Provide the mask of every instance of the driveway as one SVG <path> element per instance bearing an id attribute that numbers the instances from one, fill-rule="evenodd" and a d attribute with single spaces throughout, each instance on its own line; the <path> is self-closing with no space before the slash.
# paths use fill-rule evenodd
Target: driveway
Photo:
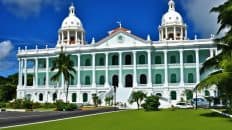
<path id="1" fill-rule="evenodd" d="M 86 115 L 95 114 L 99 113 L 115 111 L 115 109 L 113 108 L 106 108 L 102 109 L 90 110 L 85 111 L 77 110 L 79 111 L 59 112 L 0 112 L 0 128 L 3 127 L 18 125 L 32 123 L 44 121 L 46 121 L 58 119 L 73 117 L 76 117 Z"/>

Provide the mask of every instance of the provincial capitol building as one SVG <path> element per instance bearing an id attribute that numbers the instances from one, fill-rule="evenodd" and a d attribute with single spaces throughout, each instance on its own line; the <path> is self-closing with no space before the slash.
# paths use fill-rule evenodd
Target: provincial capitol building
<path id="1" fill-rule="evenodd" d="M 69 8 L 69 15 L 63 21 L 58 33 L 57 45 L 53 48 L 38 49 L 38 46 L 34 49 L 19 49 L 17 55 L 19 63 L 19 80 L 17 88 L 17 99 L 28 98 L 35 102 L 54 102 L 60 99 L 65 100 L 65 87 L 63 78 L 61 75 L 59 82 L 54 82 L 50 79 L 56 72 L 51 70 L 54 59 L 57 58 L 62 48 L 65 53 L 71 54 L 71 59 L 74 63 L 74 67 L 77 72 L 73 74 L 74 78 L 70 83 L 68 101 L 72 103 L 83 104 L 93 104 L 92 95 L 96 93 L 101 100 L 103 105 L 105 105 L 104 99 L 114 95 L 114 86 L 117 86 L 116 97 L 116 103 L 127 104 L 128 108 L 135 106 L 128 103 L 132 92 L 135 91 L 142 91 L 149 95 L 155 95 L 160 96 L 161 107 L 168 107 L 180 101 L 189 100 L 188 92 L 194 97 L 193 90 L 200 81 L 208 75 L 205 73 L 201 74 L 200 69 L 203 63 L 209 58 L 215 56 L 218 52 L 216 45 L 213 42 L 213 35 L 208 39 L 198 39 L 188 40 L 187 27 L 181 15 L 176 11 L 174 1 L 170 0 L 168 4 L 168 11 L 163 15 L 160 26 L 157 28 L 159 32 L 159 41 L 152 41 L 149 35 L 144 39 L 134 35 L 132 31 L 121 26 L 108 32 L 109 35 L 99 41 L 92 40 L 91 44 L 85 41 L 85 30 L 80 19 L 75 15 L 75 8 L 72 4 Z M 199 92 L 198 96 L 211 96 L 215 97 L 218 93 L 216 87 L 209 88 L 211 89 Z"/>

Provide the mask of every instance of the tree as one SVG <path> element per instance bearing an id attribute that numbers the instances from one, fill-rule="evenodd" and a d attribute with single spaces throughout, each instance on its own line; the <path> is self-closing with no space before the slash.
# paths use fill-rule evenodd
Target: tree
<path id="1" fill-rule="evenodd" d="M 62 48 L 61 47 L 61 51 L 58 58 L 54 60 L 51 70 L 52 71 L 58 70 L 51 78 L 52 81 L 59 81 L 61 76 L 65 77 L 64 78 L 64 83 L 66 86 L 66 104 L 68 101 L 67 102 L 69 88 L 70 80 L 73 80 L 74 78 L 75 77 L 71 74 L 74 73 L 75 75 L 76 71 L 74 68 L 74 64 L 72 60 L 71 59 L 71 55 L 67 55 L 64 53 Z"/>
<path id="2" fill-rule="evenodd" d="M 230 82 L 232 79 L 232 0 L 227 0 L 224 4 L 217 6 L 219 7 L 215 7 L 210 11 L 219 13 L 218 18 L 218 22 L 220 25 L 220 27 L 217 33 L 218 34 L 224 30 L 226 30 L 227 31 L 224 36 L 219 38 L 215 39 L 215 42 L 218 48 L 221 49 L 221 53 L 214 57 L 206 61 L 201 69 L 201 73 L 210 68 L 213 68 L 219 70 L 215 72 L 210 74 L 207 78 L 200 82 L 197 86 L 197 90 L 201 90 L 209 87 L 213 85 L 217 85 L 218 89 L 223 97 L 224 97 L 228 100 L 230 104 L 228 109 L 232 112 L 232 84 L 231 86 Z"/>
<path id="3" fill-rule="evenodd" d="M 141 91 L 135 91 L 133 92 L 132 92 L 131 96 L 131 100 L 129 100 L 130 104 L 134 103 L 135 101 L 137 105 L 137 107 L 138 111 L 139 110 L 141 103 L 144 99 L 146 96 L 146 94 Z"/>
<path id="4" fill-rule="evenodd" d="M 152 95 L 147 97 L 146 96 L 145 102 L 146 103 L 142 104 L 142 107 L 147 111 L 157 111 L 160 104 L 159 99 L 159 97 L 157 96 Z"/>
<path id="5" fill-rule="evenodd" d="M 92 94 L 92 99 L 95 106 L 96 107 L 98 107 L 99 99 L 97 95 L 98 94 Z"/>

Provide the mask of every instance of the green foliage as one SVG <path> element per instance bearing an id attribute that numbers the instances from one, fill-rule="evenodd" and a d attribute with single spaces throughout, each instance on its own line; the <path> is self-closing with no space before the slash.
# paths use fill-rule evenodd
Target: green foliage
<path id="1" fill-rule="evenodd" d="M 55 104 L 56 106 L 56 110 L 59 111 L 72 111 L 77 109 L 78 108 L 76 104 L 66 103 L 61 100 L 57 100 Z"/>
<path id="2" fill-rule="evenodd" d="M 6 107 L 6 103 L 4 103 L 0 102 L 0 108 L 5 108 Z"/>
<path id="3" fill-rule="evenodd" d="M 56 104 L 54 103 L 45 103 L 40 105 L 42 106 L 40 107 L 48 109 L 49 108 L 56 108 Z"/>
<path id="4" fill-rule="evenodd" d="M 157 96 L 152 95 L 147 97 L 146 96 L 145 102 L 146 103 L 142 104 L 142 107 L 147 111 L 158 111 L 158 108 L 160 104 L 159 101 L 159 97 Z"/>
<path id="5" fill-rule="evenodd" d="M 92 99 L 95 107 L 99 106 L 98 105 L 99 98 L 98 97 L 96 94 L 92 94 Z"/>
<path id="6" fill-rule="evenodd" d="M 23 100 L 23 108 L 28 109 L 32 109 L 33 107 L 33 102 L 30 100 L 27 99 Z"/>
<path id="7" fill-rule="evenodd" d="M 64 108 L 68 111 L 72 111 L 77 109 L 78 108 L 76 104 L 74 104 L 68 103 L 67 105 L 66 103 L 66 108 Z"/>
<path id="8" fill-rule="evenodd" d="M 141 91 L 134 91 L 133 93 L 132 91 L 131 98 L 129 101 L 130 105 L 131 104 L 135 102 L 137 103 L 137 109 L 139 110 L 141 103 L 144 99 L 146 96 L 146 94 Z"/>
<path id="9" fill-rule="evenodd" d="M 111 106 L 113 105 L 113 96 L 109 96 L 111 97 L 105 97 L 105 101 L 106 105 Z"/>

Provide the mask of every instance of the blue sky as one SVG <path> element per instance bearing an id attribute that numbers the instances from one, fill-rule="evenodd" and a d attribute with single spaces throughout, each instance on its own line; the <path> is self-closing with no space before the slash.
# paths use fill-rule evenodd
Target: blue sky
<path id="1" fill-rule="evenodd" d="M 0 16 L 0 76 L 6 76 L 18 71 L 18 65 L 16 55 L 18 47 L 24 48 L 24 46 L 28 46 L 28 48 L 35 48 L 36 43 L 40 48 L 44 48 L 47 43 L 49 47 L 54 47 L 57 40 L 57 32 L 60 27 L 63 20 L 68 14 L 68 8 L 73 1 L 76 8 L 76 14 L 81 20 L 86 31 L 86 38 L 89 43 L 94 36 L 97 41 L 106 36 L 107 36 L 107 32 L 118 26 L 116 23 L 118 20 L 122 22 L 123 27 L 130 29 L 132 33 L 146 39 L 147 34 L 151 35 L 152 40 L 158 40 L 158 31 L 157 29 L 161 21 L 162 15 L 169 9 L 167 4 L 169 0 L 0 0 L 0 9 L 1 7 Z M 215 34 L 219 25 L 216 24 L 216 14 L 210 14 L 209 11 L 211 8 L 224 2 L 226 0 L 175 0 L 176 6 L 176 10 L 182 15 L 185 22 L 188 26 L 188 34 L 190 39 L 193 39 L 194 35 L 197 34 L 199 38 L 209 38 L 210 34 Z"/>

